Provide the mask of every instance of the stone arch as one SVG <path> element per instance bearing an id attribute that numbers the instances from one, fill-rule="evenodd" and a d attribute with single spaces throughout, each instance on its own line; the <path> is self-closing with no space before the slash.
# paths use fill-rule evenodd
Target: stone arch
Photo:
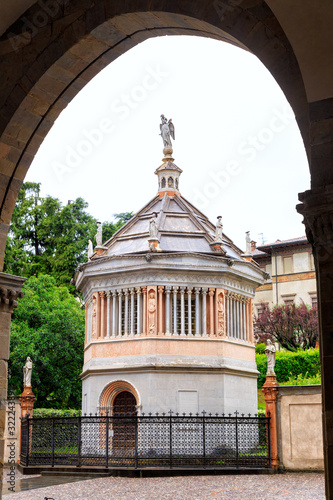
<path id="1" fill-rule="evenodd" d="M 104 0 L 86 3 L 66 2 L 65 6 L 52 14 L 43 15 L 43 22 L 28 36 L 22 36 L 22 30 L 27 22 L 33 26 L 41 10 L 40 2 L 34 3 L 16 23 L 10 27 L 0 40 L 2 54 L 0 73 L 8 75 L 6 86 L 0 90 L 0 156 L 2 160 L 0 204 L 1 227 L 0 250 L 0 270 L 2 266 L 7 232 L 17 195 L 27 170 L 44 138 L 60 113 L 80 90 L 102 69 L 119 56 L 143 40 L 155 36 L 181 34 L 204 36 L 226 41 L 254 53 L 271 72 L 282 89 L 294 110 L 306 148 L 309 146 L 308 109 L 304 86 L 297 60 L 288 40 L 275 16 L 266 3 L 258 0 L 258 5 L 242 6 L 242 1 L 226 8 L 222 13 L 218 2 L 206 0 L 199 5 L 194 1 L 181 4 L 176 0 L 163 0 L 157 4 L 153 13 L 150 0 L 135 0 L 130 3 L 113 2 L 105 4 Z M 15 51 L 15 71 L 10 71 Z"/>
<path id="2" fill-rule="evenodd" d="M 129 382 L 124 380 L 117 380 L 107 384 L 103 389 L 100 395 L 99 400 L 99 407 L 100 411 L 106 411 L 107 408 L 112 408 L 115 397 L 121 392 L 126 391 L 130 392 L 134 397 L 136 401 L 136 407 L 137 409 L 141 407 L 141 401 L 139 393 L 135 387 Z"/>

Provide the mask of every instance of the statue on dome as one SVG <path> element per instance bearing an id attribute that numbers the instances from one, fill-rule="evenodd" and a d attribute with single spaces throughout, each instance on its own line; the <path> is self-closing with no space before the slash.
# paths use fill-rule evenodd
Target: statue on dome
<path id="1" fill-rule="evenodd" d="M 32 361 L 30 357 L 27 357 L 26 362 L 23 368 L 23 386 L 26 387 L 31 387 L 31 381 L 32 369 L 33 365 Z"/>
<path id="2" fill-rule="evenodd" d="M 97 232 L 95 236 L 96 241 L 97 245 L 98 246 L 102 246 L 102 226 L 101 222 L 97 222 Z"/>
<path id="3" fill-rule="evenodd" d="M 160 134 L 162 138 L 164 147 L 168 147 L 172 148 L 171 136 L 175 141 L 175 129 L 173 124 L 172 119 L 167 120 L 167 119 L 162 113 L 161 117 L 160 132 Z"/>
<path id="4" fill-rule="evenodd" d="M 215 241 L 218 242 L 222 242 L 223 231 L 222 216 L 218 216 L 217 219 L 217 221 L 215 233 Z"/>
<path id="5" fill-rule="evenodd" d="M 87 253 L 89 261 L 90 260 L 94 252 L 93 249 L 93 244 L 91 240 L 92 239 L 89 239 Z"/>
<path id="6" fill-rule="evenodd" d="M 246 234 L 246 255 L 251 255 L 251 244 L 250 231 L 247 231 Z"/>
<path id="7" fill-rule="evenodd" d="M 156 217 L 156 213 L 155 213 L 153 218 L 150 220 L 149 225 L 149 233 L 150 239 L 158 240 L 157 226 Z"/>

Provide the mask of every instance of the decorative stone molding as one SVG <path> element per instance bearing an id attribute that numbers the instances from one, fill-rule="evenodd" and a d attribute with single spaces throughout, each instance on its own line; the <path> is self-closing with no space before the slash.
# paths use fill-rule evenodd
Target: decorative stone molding
<path id="1" fill-rule="evenodd" d="M 299 194 L 299 199 L 302 203 L 296 206 L 296 208 L 299 213 L 303 215 L 303 223 L 305 226 L 307 238 L 313 247 L 315 252 L 318 247 L 332 246 L 333 240 L 333 184 L 320 189 L 309 190 Z"/>

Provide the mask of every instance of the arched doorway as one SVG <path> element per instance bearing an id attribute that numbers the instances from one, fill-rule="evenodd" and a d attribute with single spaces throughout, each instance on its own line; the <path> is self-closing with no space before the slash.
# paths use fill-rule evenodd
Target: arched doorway
<path id="1" fill-rule="evenodd" d="M 117 417 L 130 416 L 136 416 L 136 401 L 134 395 L 128 391 L 122 391 L 114 397 L 113 408 L 113 416 Z"/>
<path id="2" fill-rule="evenodd" d="M 128 391 L 122 391 L 116 395 L 113 402 L 112 425 L 112 453 L 114 457 L 121 457 L 130 459 L 134 457 L 137 432 L 136 409 L 136 400 L 133 394 Z"/>

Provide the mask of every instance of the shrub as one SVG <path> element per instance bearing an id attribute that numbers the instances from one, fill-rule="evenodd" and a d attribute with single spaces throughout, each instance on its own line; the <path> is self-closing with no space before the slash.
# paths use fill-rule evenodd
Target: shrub
<path id="1" fill-rule="evenodd" d="M 295 352 L 277 352 L 276 355 L 275 371 L 277 378 L 277 382 L 280 383 L 288 382 L 288 380 L 293 378 L 295 379 L 299 376 L 303 376 L 303 380 L 306 378 L 316 377 L 320 372 L 319 349 L 309 349 L 307 350 L 302 350 Z M 258 389 L 262 388 L 266 378 L 267 365 L 266 354 L 256 354 L 256 358 L 257 368 L 259 372 L 258 381 Z"/>
<path id="2" fill-rule="evenodd" d="M 266 346 L 267 345 L 263 342 L 256 344 L 255 349 L 255 353 L 258 354 L 264 354 Z"/>
<path id="3" fill-rule="evenodd" d="M 60 417 L 75 417 L 80 415 L 81 414 L 80 410 L 74 409 L 61 409 L 39 408 L 35 408 L 33 412 L 33 416 L 36 417 L 53 417 L 51 416 Z"/>

